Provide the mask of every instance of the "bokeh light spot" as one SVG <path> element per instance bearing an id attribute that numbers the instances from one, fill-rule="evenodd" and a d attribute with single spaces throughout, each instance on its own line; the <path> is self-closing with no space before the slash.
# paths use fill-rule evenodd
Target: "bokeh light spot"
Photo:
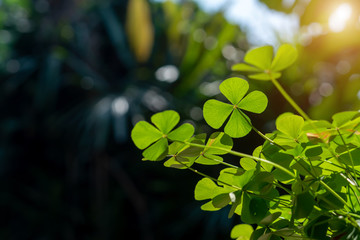
<path id="1" fill-rule="evenodd" d="M 319 88 L 319 91 L 320 95 L 325 97 L 330 96 L 333 92 L 334 88 L 333 87 L 330 83 L 324 82 L 326 83 L 322 83 Z"/>
<path id="2" fill-rule="evenodd" d="M 198 121 L 203 119 L 203 115 L 202 110 L 200 107 L 195 107 L 191 108 L 190 112 L 190 116 L 193 120 Z"/>
<path id="3" fill-rule="evenodd" d="M 217 39 L 214 37 L 213 36 L 209 36 L 208 38 L 207 36 L 204 42 L 204 45 L 207 50 L 213 50 L 217 45 Z"/>
<path id="4" fill-rule="evenodd" d="M 155 73 L 157 80 L 170 83 L 174 82 L 178 79 L 179 75 L 179 71 L 177 67 L 173 65 L 166 65 L 164 66 L 159 68 Z"/>
<path id="5" fill-rule="evenodd" d="M 206 33 L 204 29 L 198 28 L 200 29 L 196 29 L 193 34 L 193 37 L 196 42 L 203 42 L 205 39 L 207 34 Z"/>
<path id="6" fill-rule="evenodd" d="M 217 81 L 213 82 L 205 82 L 203 83 L 199 86 L 200 90 L 201 93 L 206 96 L 211 97 L 220 93 L 219 86 L 221 82 L 222 81 Z"/>
<path id="7" fill-rule="evenodd" d="M 123 115 L 127 113 L 129 109 L 129 104 L 126 98 L 124 97 L 118 97 L 114 99 L 112 103 L 112 109 L 113 113 L 120 115 Z"/>
<path id="8" fill-rule="evenodd" d="M 143 104 L 149 108 L 151 110 L 155 112 L 164 110 L 167 106 L 168 104 L 166 99 L 165 98 L 154 91 L 152 90 L 148 90 L 144 95 L 142 100 Z"/>
<path id="9" fill-rule="evenodd" d="M 337 63 L 336 68 L 337 73 L 342 74 L 346 74 L 351 70 L 351 66 L 349 62 L 344 60 L 342 60 Z"/>

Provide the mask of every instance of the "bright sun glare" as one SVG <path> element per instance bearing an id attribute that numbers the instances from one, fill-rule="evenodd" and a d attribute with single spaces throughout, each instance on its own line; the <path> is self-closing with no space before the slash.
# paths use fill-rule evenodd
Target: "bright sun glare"
<path id="1" fill-rule="evenodd" d="M 328 23 L 330 30 L 334 32 L 339 32 L 343 31 L 345 27 L 347 22 L 350 18 L 352 13 L 352 9 L 351 5 L 347 3 L 344 3 L 339 5 L 329 18 Z"/>

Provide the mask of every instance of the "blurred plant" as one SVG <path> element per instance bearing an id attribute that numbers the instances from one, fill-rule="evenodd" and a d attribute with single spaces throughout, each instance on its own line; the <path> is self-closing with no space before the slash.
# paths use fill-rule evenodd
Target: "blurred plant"
<path id="1" fill-rule="evenodd" d="M 180 239 L 205 222 L 204 227 L 210 228 L 221 219 L 217 216 L 204 218 L 195 210 L 186 222 L 168 221 L 168 215 L 178 209 L 178 203 L 164 204 L 158 200 L 171 193 L 182 201 L 187 197 L 177 191 L 167 192 L 168 184 L 159 177 L 167 173 L 160 171 L 156 174 L 150 173 L 149 167 L 133 162 L 138 156 L 129 143 L 130 124 L 146 117 L 151 113 L 170 108 L 183 109 L 180 114 L 201 121 L 201 113 L 195 106 L 203 101 L 204 97 L 217 94 L 218 76 L 227 74 L 231 64 L 239 60 L 247 45 L 244 35 L 238 27 L 227 22 L 221 12 L 213 15 L 202 12 L 194 3 L 176 4 L 171 2 L 155 3 L 142 0 L 116 1 L 92 1 L 2 0 L 0 4 L 0 62 L 0 88 L 1 128 L 0 145 L 2 190 L 0 203 L 6 220 L 0 230 L 0 239 L 51 239 L 55 237 L 67 239 L 111 239 L 131 233 L 134 239 Z M 220 232 L 209 232 L 208 239 L 215 238 Z M 20 232 L 18 226 L 25 226 Z M 189 203 L 188 208 L 195 209 Z M 164 228 L 152 228 L 156 225 Z M 148 189 L 154 190 L 147 194 Z"/>

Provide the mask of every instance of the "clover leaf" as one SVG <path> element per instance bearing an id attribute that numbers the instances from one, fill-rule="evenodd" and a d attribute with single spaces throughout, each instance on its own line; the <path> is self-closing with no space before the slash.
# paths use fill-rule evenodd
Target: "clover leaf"
<path id="1" fill-rule="evenodd" d="M 239 224 L 235 226 L 234 226 L 231 232 L 231 238 L 234 239 L 245 239 L 250 239 L 253 232 L 254 231 L 252 226 L 247 224 Z"/>
<path id="2" fill-rule="evenodd" d="M 243 79 L 234 77 L 227 79 L 220 84 L 219 88 L 222 94 L 229 100 L 231 104 L 212 99 L 205 102 L 203 109 L 204 120 L 213 128 L 218 129 L 222 126 L 228 117 L 230 116 L 229 120 L 225 126 L 224 131 L 227 134 L 231 137 L 236 138 L 242 137 L 248 134 L 252 128 L 251 122 L 249 118 L 242 110 L 243 110 L 255 113 L 261 113 L 266 109 L 268 101 L 266 95 L 259 91 L 250 92 L 247 96 L 246 94 L 249 88 L 249 85 L 247 81 Z"/>
<path id="3" fill-rule="evenodd" d="M 273 46 L 265 46 L 253 49 L 247 52 L 244 58 L 244 63 L 240 63 L 233 66 L 232 71 L 250 72 L 249 78 L 259 80 L 271 80 L 271 78 L 278 79 L 281 75 L 280 71 L 281 71 L 293 64 L 297 57 L 297 52 L 295 48 L 289 44 L 282 44 L 279 48 L 274 58 L 273 57 Z"/>
<path id="4" fill-rule="evenodd" d="M 153 125 L 145 121 L 139 121 L 134 127 L 131 133 L 131 137 L 135 145 L 140 149 L 145 149 L 143 155 L 145 160 L 157 161 L 165 158 L 168 152 L 168 140 L 177 141 L 183 141 L 190 138 L 194 132 L 194 127 L 190 124 L 186 123 L 175 129 L 173 128 L 179 123 L 180 117 L 178 113 L 172 110 L 168 110 L 153 115 L 151 118 L 151 122 L 155 125 Z"/>
<path id="5" fill-rule="evenodd" d="M 274 141 L 278 144 L 286 148 L 293 148 L 300 142 L 305 141 L 302 129 L 304 125 L 304 120 L 301 116 L 295 115 L 292 113 L 287 112 L 280 115 L 276 120 L 276 127 L 278 131 L 276 135 L 276 137 Z"/>
<path id="6" fill-rule="evenodd" d="M 205 144 L 206 134 L 198 134 L 200 135 L 196 135 L 189 140 L 188 141 L 192 143 L 195 143 L 200 145 L 204 145 L 204 147 L 198 147 L 190 146 L 187 144 L 179 142 L 175 142 L 170 145 L 168 153 L 171 157 L 171 158 L 167 160 L 164 164 L 164 166 L 169 167 L 180 169 L 186 169 L 190 167 L 194 163 L 196 158 L 199 157 L 200 153 L 204 150 Z"/>
<path id="7" fill-rule="evenodd" d="M 231 150 L 233 146 L 233 142 L 231 138 L 229 136 L 222 132 L 215 132 L 210 136 L 205 147 L 204 148 L 199 154 L 195 161 L 196 163 L 206 165 L 214 165 L 218 164 L 223 161 L 223 158 L 217 155 L 223 155 L 227 153 L 227 151 L 225 150 L 220 150 L 217 148 L 228 149 L 226 150 Z"/>

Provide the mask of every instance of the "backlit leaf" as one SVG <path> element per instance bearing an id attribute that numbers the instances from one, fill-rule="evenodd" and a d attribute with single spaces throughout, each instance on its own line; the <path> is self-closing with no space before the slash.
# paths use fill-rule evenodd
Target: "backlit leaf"
<path id="1" fill-rule="evenodd" d="M 146 160 L 157 161 L 161 160 L 165 158 L 168 152 L 168 142 L 166 138 L 161 138 L 161 139 L 152 145 L 143 152 L 143 155 Z"/>
<path id="2" fill-rule="evenodd" d="M 154 114 L 151 118 L 151 122 L 156 126 L 157 126 L 160 131 L 165 134 L 169 133 L 178 123 L 180 119 L 180 117 L 178 113 L 172 110 L 168 110 L 166 111 L 161 112 Z"/>
<path id="3" fill-rule="evenodd" d="M 234 77 L 235 78 L 230 78 L 225 80 L 220 84 L 219 88 L 222 94 L 234 105 L 236 105 L 244 96 L 247 92 L 249 88 L 249 85 L 247 81 L 243 79 Z"/>
<path id="4" fill-rule="evenodd" d="M 244 172 L 243 170 L 239 169 L 229 168 L 225 168 L 220 172 L 220 176 L 218 178 L 219 181 L 228 183 L 228 184 L 236 186 L 240 188 L 242 188 L 248 184 L 251 180 L 254 174 L 255 170 L 255 169 L 247 171 Z M 218 184 L 222 185 L 221 183 Z"/>
<path id="5" fill-rule="evenodd" d="M 248 77 L 252 79 L 259 80 L 267 81 L 271 80 L 271 78 L 272 76 L 272 78 L 276 79 L 281 77 L 281 73 L 277 72 L 272 72 L 271 75 L 271 77 L 270 76 L 268 73 L 260 73 L 248 75 Z"/>
<path id="6" fill-rule="evenodd" d="M 288 44 L 284 44 L 280 46 L 275 56 L 273 62 L 272 60 L 271 69 L 274 73 L 275 72 L 281 71 L 285 69 L 294 63 L 297 58 L 297 51 L 292 45 Z"/>
<path id="7" fill-rule="evenodd" d="M 201 210 L 206 211 L 216 211 L 221 209 L 222 208 L 217 208 L 213 205 L 212 201 L 210 201 L 206 203 L 201 206 Z"/>
<path id="8" fill-rule="evenodd" d="M 355 111 L 345 111 L 347 112 L 342 112 L 334 114 L 332 117 L 333 121 L 333 125 L 336 127 L 340 127 L 348 122 L 352 120 L 360 114 L 359 112 Z"/>
<path id="9" fill-rule="evenodd" d="M 208 178 L 202 178 L 197 184 L 194 191 L 194 195 L 196 200 L 200 200 L 211 199 L 220 194 L 224 193 L 224 192 L 221 187 L 217 186 L 213 181 Z"/>
<path id="10" fill-rule="evenodd" d="M 261 113 L 265 110 L 267 106 L 268 100 L 265 94 L 259 91 L 255 91 L 251 92 L 241 100 L 241 101 L 238 105 L 239 108 L 250 112 L 257 113 Z"/>
<path id="11" fill-rule="evenodd" d="M 226 134 L 227 134 L 231 137 L 236 138 L 242 137 L 246 135 L 250 132 L 252 128 L 250 124 L 250 119 L 244 114 L 243 116 L 237 109 L 235 112 L 234 110 L 227 124 L 226 125 L 224 130 Z"/>
<path id="12" fill-rule="evenodd" d="M 131 133 L 131 137 L 135 145 L 140 149 L 144 149 L 162 137 L 162 133 L 152 125 L 147 122 L 143 121 L 139 121 L 134 127 Z"/>
<path id="13" fill-rule="evenodd" d="M 258 71 L 262 72 L 263 70 L 253 66 L 251 66 L 245 63 L 238 63 L 240 64 L 236 64 L 232 66 L 232 71 L 236 71 L 251 72 L 260 72 Z"/>
<path id="14" fill-rule="evenodd" d="M 208 165 L 215 165 L 220 164 L 223 160 L 223 158 L 219 156 L 215 155 L 207 154 L 202 154 L 204 155 L 200 155 L 199 158 L 197 158 L 195 162 L 199 164 Z"/>
<path id="15" fill-rule="evenodd" d="M 168 134 L 168 138 L 173 141 L 183 141 L 189 139 L 194 133 L 194 128 L 191 124 L 187 123 L 184 124 L 172 131 Z"/>
<path id="16" fill-rule="evenodd" d="M 203 113 L 205 121 L 212 127 L 216 129 L 220 128 L 233 110 L 233 106 L 232 105 L 221 102 L 220 101 L 211 99 L 211 100 L 206 101 L 203 108 Z"/>
<path id="17" fill-rule="evenodd" d="M 283 114 L 278 117 L 276 121 L 276 128 L 280 131 L 286 134 L 295 139 L 297 139 L 299 136 L 301 132 L 302 128 L 304 124 L 304 119 L 300 116 L 287 114 Z"/>
<path id="18" fill-rule="evenodd" d="M 166 167 L 170 167 L 178 169 L 186 169 L 191 166 L 194 162 L 194 158 L 185 158 L 178 156 L 175 157 L 177 158 L 173 157 L 172 157 L 168 160 L 164 162 L 164 166 Z"/>
<path id="19" fill-rule="evenodd" d="M 232 239 L 241 240 L 250 240 L 251 235 L 253 231 L 254 231 L 252 226 L 247 224 L 239 224 L 235 226 L 234 226 L 230 234 Z"/>
<path id="20" fill-rule="evenodd" d="M 253 159 L 249 158 L 242 158 L 240 161 L 240 165 L 241 165 L 243 169 L 248 170 L 255 169 L 257 165 L 257 164 Z"/>
<path id="21" fill-rule="evenodd" d="M 213 154 L 220 155 L 225 154 L 228 152 L 226 150 L 216 149 L 210 147 L 214 147 L 221 148 L 231 150 L 233 145 L 233 142 L 231 138 L 226 134 L 222 132 L 214 132 L 210 137 L 207 143 L 205 152 L 207 153 L 205 154 Z"/>
<path id="22" fill-rule="evenodd" d="M 273 56 L 273 47 L 271 46 L 262 46 L 264 47 L 260 47 L 249 50 L 246 54 L 244 58 L 244 60 L 245 62 L 260 68 L 260 69 L 267 70 L 265 69 L 270 69 Z"/>

